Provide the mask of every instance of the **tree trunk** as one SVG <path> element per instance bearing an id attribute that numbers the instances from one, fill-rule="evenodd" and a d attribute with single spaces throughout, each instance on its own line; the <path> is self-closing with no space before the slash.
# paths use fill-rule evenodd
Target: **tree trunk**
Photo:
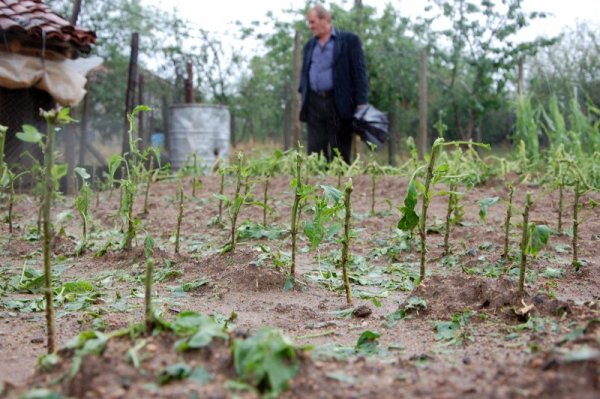
<path id="1" fill-rule="evenodd" d="M 518 73 L 517 92 L 520 97 L 524 92 L 524 56 L 521 56 L 518 61 Z"/>
<path id="2" fill-rule="evenodd" d="M 77 25 L 78 18 L 81 10 L 81 6 L 82 0 L 74 0 L 73 3 L 73 7 L 71 16 L 69 21 L 71 25 Z"/>
<path id="3" fill-rule="evenodd" d="M 290 87 L 290 81 L 286 80 L 284 87 L 284 99 L 285 103 L 284 114 L 284 130 L 283 128 L 284 136 L 284 150 L 289 150 L 292 145 L 292 124 L 295 123 L 292 116 L 292 98 L 294 91 Z"/>

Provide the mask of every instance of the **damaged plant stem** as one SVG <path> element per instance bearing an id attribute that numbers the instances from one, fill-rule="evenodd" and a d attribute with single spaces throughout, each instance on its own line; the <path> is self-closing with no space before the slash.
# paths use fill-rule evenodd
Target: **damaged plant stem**
<path id="1" fill-rule="evenodd" d="M 42 116 L 46 122 L 47 130 L 44 141 L 42 135 L 33 127 L 24 128 L 24 132 L 17 133 L 17 137 L 24 141 L 37 144 L 41 146 L 44 157 L 44 169 L 43 174 L 44 188 L 42 202 L 42 227 L 43 239 L 42 243 L 44 278 L 44 289 L 47 335 L 47 347 L 48 353 L 54 353 L 56 350 L 56 342 L 55 319 L 53 303 L 52 271 L 51 258 L 51 244 L 53 235 L 51 219 L 51 208 L 57 182 L 57 173 L 54 172 L 55 162 L 55 140 L 56 126 L 60 124 L 66 124 L 72 122 L 68 108 L 61 108 L 48 111 L 41 111 Z"/>
<path id="2" fill-rule="evenodd" d="M 341 264 L 343 275 L 343 280 L 346 296 L 347 305 L 352 305 L 352 296 L 348 273 L 347 268 L 348 270 L 349 249 L 351 237 L 351 225 L 350 227 L 351 219 L 351 194 L 353 189 L 352 180 L 351 178 L 345 185 L 344 194 L 344 206 L 345 210 L 344 227 L 344 231 L 342 239 L 342 245 Z"/>
<path id="3" fill-rule="evenodd" d="M 175 254 L 179 254 L 180 244 L 180 233 L 181 225 L 183 217 L 183 200 L 184 196 L 183 191 L 183 184 L 180 178 L 178 186 L 178 213 L 176 230 L 175 239 L 175 251 L 174 249 Z"/>
<path id="4" fill-rule="evenodd" d="M 296 266 L 296 248 L 297 242 L 298 226 L 301 210 L 300 204 L 302 197 L 302 180 L 301 176 L 302 156 L 299 149 L 296 153 L 296 177 L 292 182 L 292 186 L 295 186 L 295 193 L 294 200 L 291 211 L 291 221 L 290 225 L 291 243 L 291 253 L 290 274 L 292 278 L 295 278 Z"/>

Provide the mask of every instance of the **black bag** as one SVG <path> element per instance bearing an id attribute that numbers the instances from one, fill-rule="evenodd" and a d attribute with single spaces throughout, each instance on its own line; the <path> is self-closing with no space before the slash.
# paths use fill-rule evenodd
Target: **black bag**
<path id="1" fill-rule="evenodd" d="M 389 121 L 386 113 L 380 111 L 370 104 L 368 104 L 357 110 L 354 114 L 352 123 L 354 131 L 355 130 L 366 144 L 373 144 L 379 149 L 387 139 L 388 135 Z"/>

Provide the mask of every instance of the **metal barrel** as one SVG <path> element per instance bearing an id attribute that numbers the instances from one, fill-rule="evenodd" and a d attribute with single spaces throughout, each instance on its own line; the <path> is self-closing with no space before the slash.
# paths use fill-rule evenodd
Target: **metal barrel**
<path id="1" fill-rule="evenodd" d="M 229 156 L 229 148 L 231 131 L 229 110 L 226 106 L 206 104 L 176 104 L 169 107 L 169 138 L 170 158 L 172 169 L 178 169 L 183 167 L 194 152 L 198 155 L 198 162 L 208 167 L 214 163 L 217 157 L 227 160 Z"/>

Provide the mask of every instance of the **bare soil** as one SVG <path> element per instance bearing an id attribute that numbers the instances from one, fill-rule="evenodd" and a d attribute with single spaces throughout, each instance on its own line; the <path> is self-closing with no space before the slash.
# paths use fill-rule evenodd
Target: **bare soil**
<path id="1" fill-rule="evenodd" d="M 70 209 L 74 218 L 58 223 L 66 233 L 54 240 L 55 269 L 59 282 L 87 280 L 94 283 L 95 292 L 80 309 L 67 303 L 57 308 L 57 338 L 61 346 L 82 331 L 98 327 L 110 332 L 143 321 L 144 235 L 154 236 L 156 269 L 164 274 L 155 283 L 155 306 L 167 320 L 186 309 L 224 317 L 236 314 L 234 334 L 246 337 L 265 325 L 280 329 L 300 346 L 314 348 L 300 353 L 300 371 L 281 398 L 387 398 L 410 397 L 435 398 L 600 398 L 600 281 L 599 272 L 600 210 L 584 211 L 585 221 L 580 225 L 579 256 L 584 265 L 577 273 L 571 266 L 570 208 L 565 210 L 564 234 L 553 234 L 547 246 L 529 264 L 524 297 L 517 294 L 521 214 L 514 212 L 510 237 L 512 260 L 501 260 L 506 205 L 501 202 L 489 208 L 486 222 L 480 221 L 478 199 L 507 196 L 503 181 L 494 180 L 467 192 L 462 200 L 465 216 L 451 231 L 452 254 L 443 258 L 443 223 L 446 212 L 446 198 L 434 198 L 429 213 L 427 278 L 415 289 L 419 255 L 416 243 L 410 252 L 392 251 L 398 243 L 396 228 L 407 179 L 383 176 L 376 189 L 376 214 L 371 216 L 371 177 L 354 177 L 352 226 L 358 231 L 350 246 L 355 261 L 350 268 L 354 298 L 352 306 L 347 306 L 337 270 L 329 258 L 341 246 L 333 239 L 311 253 L 307 238 L 300 240 L 296 284 L 293 290 L 285 290 L 288 268 L 275 266 L 278 254 L 283 263 L 290 250 L 290 235 L 241 241 L 233 254 L 219 254 L 218 249 L 228 241 L 229 223 L 225 213 L 223 225 L 211 223 L 217 215 L 218 176 L 205 176 L 195 199 L 188 179 L 180 254 L 174 254 L 173 237 L 177 220 L 176 183 L 163 181 L 151 187 L 148 215 L 140 215 L 141 227 L 134 249 L 119 251 L 118 193 L 103 192 L 93 202 L 92 249 L 80 257 L 72 256 L 81 230 L 72 199 L 67 197 L 52 210 L 56 214 Z M 28 305 L 43 295 L 9 288 L 22 279 L 23 268 L 42 269 L 41 242 L 33 235 L 37 212 L 35 200 L 23 194 L 15 208 L 15 229 L 12 236 L 3 222 L 0 233 L 0 396 L 17 397 L 31 387 L 45 387 L 66 396 L 86 398 L 195 397 L 219 398 L 260 396 L 258 392 L 234 390 L 227 382 L 236 378 L 228 342 L 218 339 L 208 348 L 179 354 L 173 348 L 175 338 L 168 334 L 147 337 L 138 370 L 124 356 L 135 343 L 128 338 L 113 338 L 101 356 L 86 356 L 76 377 L 52 383 L 68 370 L 72 353 L 62 350 L 63 363 L 50 373 L 36 369 L 37 358 L 46 353 L 44 312 Z M 526 190 L 538 198 L 531 211 L 531 220 L 556 230 L 558 194 L 535 186 L 517 185 L 514 204 L 522 208 Z M 270 183 L 270 226 L 287 230 L 292 196 L 288 177 L 276 177 Z M 161 369 L 177 362 L 204 367 L 213 378 L 204 385 L 189 379 L 157 387 L 151 384 Z M 376 352 L 370 355 L 354 349 L 359 335 L 368 330 L 381 334 Z M 262 208 L 244 207 L 238 220 L 262 223 Z M 310 184 L 337 184 L 337 178 L 312 178 Z M 109 239 L 115 243 L 104 256 L 93 256 Z M 444 338 L 440 333 L 453 321 L 454 333 Z M 252 190 L 260 200 L 263 186 L 259 181 Z M 135 210 L 140 214 L 144 197 L 140 193 Z M 564 202 L 570 205 L 574 197 L 568 192 Z M 233 192 L 233 183 L 228 180 L 226 194 Z M 349 313 L 360 306 L 360 318 Z M 329 281 L 323 276 L 337 271 Z M 302 219 L 312 218 L 307 210 Z"/>

